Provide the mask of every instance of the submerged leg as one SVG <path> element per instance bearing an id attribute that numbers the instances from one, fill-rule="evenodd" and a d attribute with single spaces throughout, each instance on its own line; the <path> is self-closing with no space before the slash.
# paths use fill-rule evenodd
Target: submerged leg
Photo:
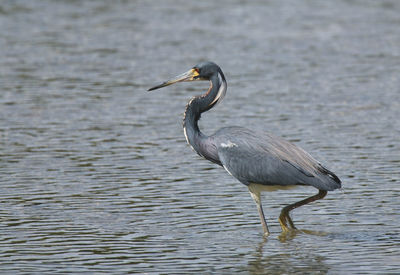
<path id="1" fill-rule="evenodd" d="M 262 205 L 261 203 L 260 192 L 252 189 L 252 188 L 249 187 L 249 191 L 251 195 L 257 206 L 258 211 L 265 236 L 267 236 L 270 234 L 268 228 L 263 211 Z"/>
<path id="2" fill-rule="evenodd" d="M 282 231 L 289 231 L 288 224 L 289 222 L 289 226 L 293 229 L 296 229 L 292 220 L 289 215 L 289 212 L 294 209 L 304 205 L 323 198 L 327 195 L 327 191 L 323 190 L 319 190 L 319 193 L 310 197 L 292 204 L 288 205 L 282 209 L 281 213 L 279 217 L 279 221 L 281 225 Z"/>

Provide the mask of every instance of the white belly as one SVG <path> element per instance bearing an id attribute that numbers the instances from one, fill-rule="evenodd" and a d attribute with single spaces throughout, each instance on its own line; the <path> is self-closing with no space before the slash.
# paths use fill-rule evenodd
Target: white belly
<path id="1" fill-rule="evenodd" d="M 279 185 L 266 185 L 254 183 L 252 183 L 248 185 L 249 190 L 250 190 L 253 192 L 258 192 L 256 193 L 263 192 L 268 192 L 280 190 L 287 190 L 299 187 L 299 185 L 289 185 L 285 186 Z"/>

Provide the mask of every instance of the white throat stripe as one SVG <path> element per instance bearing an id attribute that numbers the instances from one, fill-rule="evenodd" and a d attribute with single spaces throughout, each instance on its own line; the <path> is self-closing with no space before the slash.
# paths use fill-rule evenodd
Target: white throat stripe
<path id="1" fill-rule="evenodd" d="M 211 103 L 210 105 L 211 105 L 218 101 L 222 100 L 225 95 L 227 86 L 226 87 L 226 83 L 222 80 L 222 77 L 220 73 L 218 73 L 218 78 L 220 85 L 218 92 L 215 98 Z"/>

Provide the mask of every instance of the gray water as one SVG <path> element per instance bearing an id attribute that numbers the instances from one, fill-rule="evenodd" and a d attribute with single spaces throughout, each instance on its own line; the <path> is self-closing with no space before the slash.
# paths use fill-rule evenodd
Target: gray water
<path id="1" fill-rule="evenodd" d="M 210 1 L 10 1 L 0 2 L 0 274 L 102 273 L 107 274 L 174 274 L 178 273 L 223 274 L 399 274 L 400 267 L 400 1 Z M 185 83 L 149 93 L 145 89 L 184 71 L 203 60 L 213 60 L 221 66 L 227 78 L 229 88 L 224 102 L 202 116 L 201 127 L 209 135 L 222 126 L 239 125 L 280 135 L 304 148 L 342 179 L 344 188 L 329 193 L 325 199 L 292 211 L 292 216 L 298 228 L 316 231 L 313 233 L 282 234 L 277 218 L 283 206 L 316 193 L 315 189 L 306 187 L 263 194 L 263 201 L 271 236 L 264 240 L 256 207 L 246 188 L 219 167 L 200 158 L 187 146 L 182 129 L 182 116 L 187 100 L 209 88 L 207 83 Z"/>

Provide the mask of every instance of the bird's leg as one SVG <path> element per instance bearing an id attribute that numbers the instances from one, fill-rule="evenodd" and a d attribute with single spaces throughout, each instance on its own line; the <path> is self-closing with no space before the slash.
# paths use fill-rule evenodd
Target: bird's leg
<path id="1" fill-rule="evenodd" d="M 260 218 L 263 228 L 264 233 L 267 237 L 270 234 L 268 228 L 265 218 L 262 207 L 261 203 L 259 204 L 257 204 L 257 206 Z"/>
<path id="2" fill-rule="evenodd" d="M 289 215 L 289 211 L 291 211 L 285 208 L 287 207 L 284 207 L 281 212 L 281 213 L 279 217 L 279 221 L 283 232 L 288 232 L 289 230 L 287 222 L 289 222 L 289 224 L 292 229 L 296 229 L 296 226 L 295 228 L 294 224 Z"/>
<path id="3" fill-rule="evenodd" d="M 287 232 L 285 231 L 289 231 L 289 227 L 288 229 L 287 223 L 287 221 L 292 229 L 296 229 L 291 218 L 290 219 L 289 212 L 292 210 L 299 207 L 317 200 L 321 199 L 325 197 L 327 193 L 327 191 L 323 190 L 319 190 L 319 193 L 310 197 L 292 204 L 288 205 L 282 209 L 281 213 L 279 217 L 279 221 L 281 225 L 282 231 Z"/>
<path id="4" fill-rule="evenodd" d="M 258 211 L 265 236 L 268 236 L 270 233 L 268 229 L 268 228 L 263 211 L 263 210 L 260 197 L 260 192 L 258 191 L 252 190 L 249 186 L 249 190 L 251 195 L 257 206 Z"/>

